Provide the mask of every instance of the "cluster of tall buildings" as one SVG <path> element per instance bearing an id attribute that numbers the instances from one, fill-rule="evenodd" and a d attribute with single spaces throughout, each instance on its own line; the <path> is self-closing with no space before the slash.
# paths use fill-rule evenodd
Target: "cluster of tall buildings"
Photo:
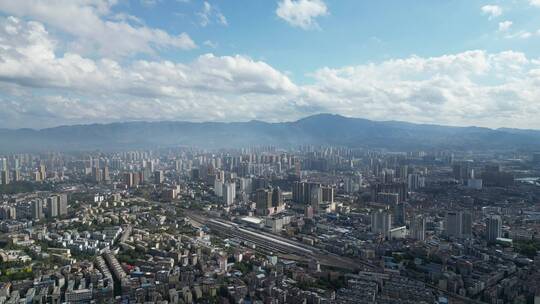
<path id="1" fill-rule="evenodd" d="M 0 185 L 6 185 L 8 184 L 12 181 L 16 182 L 20 180 L 21 176 L 19 168 L 19 164 L 17 159 L 15 159 L 14 164 L 13 170 L 10 170 L 10 168 L 8 164 L 7 158 L 0 158 Z"/>
<path id="2" fill-rule="evenodd" d="M 266 216 L 280 211 L 283 209 L 284 205 L 281 188 L 277 187 L 269 187 L 265 188 L 261 188 L 257 190 L 255 195 L 256 211 L 257 215 Z"/>
<path id="3" fill-rule="evenodd" d="M 293 183 L 292 188 L 292 200 L 294 203 L 311 206 L 316 210 L 317 210 L 322 202 L 334 203 L 334 195 L 335 189 L 330 186 L 324 186 L 320 183 L 308 182 L 297 182 L 299 181 Z"/>
<path id="4" fill-rule="evenodd" d="M 229 179 L 227 181 L 222 173 L 221 176 L 217 176 L 214 182 L 214 189 L 215 195 L 221 198 L 225 206 L 230 206 L 234 204 L 236 196 L 236 183 Z"/>
<path id="5" fill-rule="evenodd" d="M 92 168 L 92 176 L 95 182 L 97 183 L 104 182 L 108 182 L 111 180 L 108 166 L 101 168 L 97 166 Z"/>
<path id="6" fill-rule="evenodd" d="M 408 187 L 407 183 L 403 182 L 393 182 L 389 183 L 376 183 L 372 184 L 371 189 L 371 193 L 372 201 L 388 204 L 395 201 L 400 202 L 405 201 L 408 197 Z"/>
<path id="7" fill-rule="evenodd" d="M 423 241 L 425 240 L 426 228 L 426 221 L 424 216 L 422 215 L 416 215 L 411 219 L 410 226 L 410 237 L 416 240 Z"/>
<path id="8" fill-rule="evenodd" d="M 466 211 L 452 211 L 446 213 L 444 224 L 444 229 L 446 236 L 450 237 L 459 238 L 468 238 L 472 237 L 472 223 L 473 221 L 471 212 Z"/>
<path id="9" fill-rule="evenodd" d="M 392 227 L 392 214 L 386 210 L 379 209 L 371 213 L 371 231 L 375 233 L 380 234 L 385 237 L 388 236 L 390 231 Z"/>
<path id="10" fill-rule="evenodd" d="M 67 194 L 58 194 L 56 195 L 52 195 L 45 199 L 35 199 L 31 201 L 30 206 L 30 214 L 31 218 L 35 219 L 50 218 L 54 218 L 68 214 L 68 199 Z"/>

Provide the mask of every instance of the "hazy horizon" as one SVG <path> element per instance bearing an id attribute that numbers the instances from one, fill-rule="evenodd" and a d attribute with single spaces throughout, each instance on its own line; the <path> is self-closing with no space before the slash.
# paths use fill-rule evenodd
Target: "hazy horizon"
<path id="1" fill-rule="evenodd" d="M 132 120 L 111 121 L 103 122 L 85 122 L 70 124 L 63 124 L 48 126 L 37 128 L 24 127 L 18 128 L 0 128 L 6 130 L 19 130 L 23 129 L 40 130 L 51 129 L 65 127 L 101 125 L 121 124 L 138 123 L 190 123 L 199 124 L 216 123 L 231 124 L 242 123 L 259 122 L 271 124 L 292 123 L 305 119 L 318 116 L 337 116 L 349 119 L 355 119 L 366 120 L 378 123 L 391 123 L 389 122 L 403 123 L 417 125 L 429 125 L 454 128 L 452 127 L 461 128 L 485 128 L 493 130 L 504 129 L 513 129 L 527 131 L 540 131 L 540 129 L 528 128 L 516 128 L 503 126 L 499 127 L 487 127 L 471 125 L 459 125 L 418 122 L 399 120 L 380 120 L 349 116 L 336 113 L 316 113 L 308 115 L 299 118 L 279 121 L 267 121 L 259 119 L 241 120 L 236 121 L 216 120 L 137 120 Z"/>

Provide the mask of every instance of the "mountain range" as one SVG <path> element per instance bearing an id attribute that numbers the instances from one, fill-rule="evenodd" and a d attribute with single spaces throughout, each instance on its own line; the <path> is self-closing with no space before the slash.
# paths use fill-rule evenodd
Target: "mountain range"
<path id="1" fill-rule="evenodd" d="M 498 129 L 475 127 L 458 127 L 390 121 L 375 121 L 358 118 L 352 118 L 331 114 L 319 114 L 291 122 L 270 123 L 259 121 L 225 123 L 219 122 L 189 122 L 175 121 L 153 122 L 128 122 L 104 124 L 75 125 L 41 129 L 0 129 L 0 152 L 47 151 L 102 150 L 182 146 L 191 146 L 205 148 L 225 148 L 270 145 L 288 147 L 308 144 L 344 146 L 354 148 L 380 148 L 395 151 L 426 149 L 485 150 L 509 150 L 540 151 L 540 131 L 502 128 Z"/>

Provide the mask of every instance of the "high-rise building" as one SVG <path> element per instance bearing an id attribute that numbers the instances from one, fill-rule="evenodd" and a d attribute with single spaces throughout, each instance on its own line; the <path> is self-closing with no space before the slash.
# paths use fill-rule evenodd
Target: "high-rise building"
<path id="1" fill-rule="evenodd" d="M 10 179 L 9 172 L 8 170 L 4 170 L 0 171 L 0 184 L 6 185 L 10 183 Z"/>
<path id="2" fill-rule="evenodd" d="M 383 182 L 389 184 L 394 182 L 395 180 L 395 170 L 386 168 L 382 170 L 381 174 L 381 178 Z"/>
<path id="3" fill-rule="evenodd" d="M 373 211 L 371 214 L 371 230 L 372 232 L 380 234 L 386 237 L 389 233 L 392 227 L 391 222 L 392 224 L 392 217 L 390 213 L 388 211 L 384 210 L 376 210 L 378 211 Z"/>
<path id="4" fill-rule="evenodd" d="M 496 215 L 492 215 L 487 218 L 486 219 L 485 224 L 486 222 L 486 238 L 488 242 L 494 242 L 499 238 L 502 236 L 502 220 L 500 216 Z"/>
<path id="5" fill-rule="evenodd" d="M 425 218 L 421 215 L 416 215 L 411 221 L 410 228 L 411 226 L 411 230 L 410 237 L 412 238 L 420 241 L 424 241 L 425 239 L 425 225 L 426 227 Z"/>
<path id="6" fill-rule="evenodd" d="M 268 215 L 278 211 L 283 208 L 283 201 L 282 192 L 279 187 L 272 188 L 271 186 L 266 188 L 261 188 L 257 190 L 255 195 L 256 211 L 257 215 Z"/>
<path id="7" fill-rule="evenodd" d="M 296 160 L 294 164 L 295 174 L 298 178 L 301 178 L 301 164 L 299 160 Z"/>
<path id="8" fill-rule="evenodd" d="M 296 203 L 304 203 L 303 192 L 304 194 L 304 187 L 305 183 L 301 182 L 294 182 L 292 186 L 292 200 Z"/>
<path id="9" fill-rule="evenodd" d="M 408 189 L 412 191 L 414 191 L 425 187 L 425 178 L 419 174 L 409 174 L 407 180 Z"/>
<path id="10" fill-rule="evenodd" d="M 160 184 L 164 182 L 164 172 L 161 170 L 159 170 L 154 172 L 154 183 L 156 184 Z"/>
<path id="11" fill-rule="evenodd" d="M 223 187 L 224 183 L 222 179 L 216 178 L 214 181 L 214 192 L 216 196 L 221 197 L 223 196 Z"/>
<path id="12" fill-rule="evenodd" d="M 377 201 L 377 195 L 380 193 L 394 193 L 398 194 L 398 198 L 399 202 L 401 202 L 407 200 L 408 196 L 407 187 L 407 183 L 403 182 L 401 183 L 377 183 L 372 185 L 371 188 L 371 193 L 372 199 L 373 201 Z"/>
<path id="13" fill-rule="evenodd" d="M 124 182 L 128 188 L 132 188 L 134 185 L 133 173 L 131 172 L 128 172 L 124 173 Z"/>
<path id="14" fill-rule="evenodd" d="M 46 166 L 43 164 L 42 163 L 39 167 L 38 173 L 39 171 L 40 179 L 38 180 L 42 181 L 46 180 L 47 176 L 46 170 Z"/>
<path id="15" fill-rule="evenodd" d="M 236 195 L 236 184 L 233 182 L 227 182 L 223 184 L 223 200 L 225 205 L 228 206 L 233 205 Z"/>
<path id="16" fill-rule="evenodd" d="M 59 211 L 58 204 L 58 197 L 56 196 L 52 196 L 48 198 L 47 199 L 47 217 L 50 218 L 54 218 L 58 216 L 58 209 Z"/>
<path id="17" fill-rule="evenodd" d="M 445 229 L 445 235 L 449 237 L 461 238 L 462 236 L 462 216 L 461 212 L 457 212 L 451 211 L 453 212 L 447 212 L 444 224 L 445 224 L 444 231 Z"/>
<path id="18" fill-rule="evenodd" d="M 102 175 L 103 181 L 107 182 L 110 181 L 110 177 L 109 168 L 110 167 L 106 166 L 103 168 Z"/>
<path id="19" fill-rule="evenodd" d="M 311 189 L 310 187 L 309 198 L 309 204 L 313 207 L 315 211 L 319 211 L 319 207 L 322 201 L 322 188 L 320 187 L 312 187 Z"/>
<path id="20" fill-rule="evenodd" d="M 0 171 L 6 171 L 8 170 L 8 166 L 7 159 L 5 158 L 0 158 Z"/>
<path id="21" fill-rule="evenodd" d="M 322 187 L 322 201 L 324 202 L 328 202 L 333 203 L 334 201 L 334 188 L 330 186 L 326 187 Z"/>
<path id="22" fill-rule="evenodd" d="M 240 179 L 239 177 L 240 185 L 240 191 L 246 193 L 252 193 L 252 182 L 251 178 L 249 178 L 241 177 Z"/>
<path id="23" fill-rule="evenodd" d="M 43 201 L 40 199 L 36 199 L 31 202 L 31 215 L 33 219 L 39 219 L 43 218 Z"/>
<path id="24" fill-rule="evenodd" d="M 102 172 L 100 168 L 98 167 L 93 167 L 92 170 L 92 176 L 94 180 L 94 182 L 99 183 L 102 181 Z"/>
<path id="25" fill-rule="evenodd" d="M 394 221 L 396 226 L 401 226 L 405 225 L 405 214 L 406 216 L 405 209 L 405 203 L 403 202 L 396 204 L 394 208 Z"/>
<path id="26" fill-rule="evenodd" d="M 465 211 L 463 212 L 462 213 L 462 235 L 464 238 L 468 238 L 472 237 L 472 224 L 473 220 L 471 212 Z"/>
<path id="27" fill-rule="evenodd" d="M 400 180 L 404 182 L 408 180 L 407 179 L 409 174 L 409 169 L 407 165 L 403 165 L 399 167 L 399 176 Z"/>
<path id="28" fill-rule="evenodd" d="M 14 182 L 17 182 L 21 180 L 20 170 L 18 169 L 16 169 L 12 171 L 13 179 Z"/>
<path id="29" fill-rule="evenodd" d="M 142 172 L 134 172 L 132 173 L 133 181 L 133 186 L 135 187 L 144 182 L 144 175 L 141 175 Z"/>
<path id="30" fill-rule="evenodd" d="M 66 215 L 68 212 L 68 199 L 67 194 L 63 193 L 58 195 L 58 215 L 61 216 Z"/>
<path id="31" fill-rule="evenodd" d="M 278 187 L 276 187 L 272 189 L 272 207 L 281 207 L 283 204 L 283 198 L 281 189 Z"/>
<path id="32" fill-rule="evenodd" d="M 272 207 L 272 201 L 273 195 L 272 190 L 267 188 L 263 189 L 261 188 L 256 191 L 255 199 L 256 207 L 256 213 L 259 215 L 268 215 L 270 207 L 271 209 Z"/>
<path id="33" fill-rule="evenodd" d="M 462 238 L 468 238 L 472 237 L 472 214 L 468 211 L 454 211 L 450 212 L 447 212 L 444 224 L 445 235 L 449 237 Z"/>
<path id="34" fill-rule="evenodd" d="M 465 181 L 469 179 L 474 179 L 475 177 L 474 170 L 472 167 L 472 162 L 468 161 L 464 162 L 461 162 L 453 165 L 453 171 L 454 179 L 462 181 Z"/>
<path id="35" fill-rule="evenodd" d="M 16 207 L 7 205 L 0 205 L 0 220 L 16 219 L 17 217 Z"/>
<path id="36" fill-rule="evenodd" d="M 314 205 L 314 204 L 318 206 L 323 199 L 322 187 L 320 183 L 306 182 L 294 182 L 292 188 L 292 197 L 294 202 L 296 203 L 308 205 Z M 327 193 L 328 198 L 333 195 L 333 191 Z"/>

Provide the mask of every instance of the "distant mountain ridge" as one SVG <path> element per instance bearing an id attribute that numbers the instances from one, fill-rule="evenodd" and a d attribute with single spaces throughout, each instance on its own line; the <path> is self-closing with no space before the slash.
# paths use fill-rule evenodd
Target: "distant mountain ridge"
<path id="1" fill-rule="evenodd" d="M 352 118 L 331 114 L 318 114 L 292 122 L 270 123 L 258 121 L 223 123 L 219 122 L 203 122 L 199 123 L 178 121 L 150 122 L 132 122 L 63 126 L 38 130 L 30 129 L 0 129 L 0 152 L 45 151 L 108 150 L 178 146 L 192 146 L 206 148 L 226 148 L 271 145 L 286 147 L 308 144 L 321 145 L 334 145 L 352 147 L 383 148 L 395 151 L 402 151 L 422 149 L 501 150 L 540 150 L 540 131 L 512 129 L 493 129 L 477 127 L 458 127 L 410 123 L 395 121 L 375 121 L 359 118 Z"/>

